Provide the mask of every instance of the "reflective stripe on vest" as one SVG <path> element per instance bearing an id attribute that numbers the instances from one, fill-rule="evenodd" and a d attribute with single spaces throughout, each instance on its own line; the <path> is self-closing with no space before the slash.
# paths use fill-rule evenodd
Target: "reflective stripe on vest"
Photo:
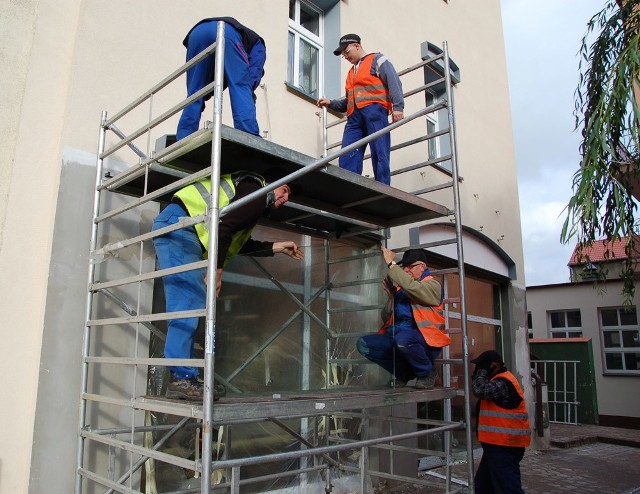
<path id="1" fill-rule="evenodd" d="M 478 422 L 478 438 L 481 442 L 498 445 L 516 447 L 529 447 L 531 436 L 530 425 L 523 392 L 516 378 L 512 373 L 507 371 L 494 376 L 492 380 L 498 378 L 506 379 L 511 383 L 518 394 L 523 399 L 516 409 L 506 409 L 499 406 L 492 400 L 486 399 L 481 400 Z"/>
<path id="2" fill-rule="evenodd" d="M 373 60 L 376 54 L 367 54 L 361 61 L 356 73 L 354 65 L 348 73 L 345 87 L 347 102 L 347 116 L 351 115 L 355 107 L 362 108 L 374 103 L 378 103 L 385 107 L 390 114 L 392 110 L 392 105 L 389 94 L 382 80 L 377 75 L 371 74 L 371 69 Z"/>
<path id="3" fill-rule="evenodd" d="M 433 306 L 427 306 L 411 301 L 411 305 L 414 317 L 419 330 L 429 346 L 439 348 L 450 345 L 451 341 L 450 337 L 445 332 L 445 320 L 443 312 L 443 305 Z M 432 278 L 428 276 L 426 279 Z"/>
<path id="4" fill-rule="evenodd" d="M 420 304 L 410 299 L 411 306 L 414 319 L 419 330 L 428 345 L 431 347 L 439 348 L 450 345 L 451 341 L 450 337 L 445 332 L 445 320 L 443 312 L 443 304 L 436 306 L 429 306 Z M 382 334 L 386 333 L 386 329 L 393 324 L 393 319 L 394 315 L 391 316 L 380 329 L 378 333 Z M 433 279 L 433 276 L 427 276 L 421 281 Z M 398 286 L 395 289 L 399 290 L 402 288 Z"/>
<path id="5" fill-rule="evenodd" d="M 192 217 L 205 214 L 208 208 L 210 199 L 211 179 L 205 179 L 188 186 L 176 192 L 174 196 L 179 198 L 187 209 L 188 214 Z M 232 174 L 220 175 L 219 198 L 218 205 L 221 209 L 228 205 L 236 195 L 236 187 L 239 182 L 247 178 L 255 179 L 262 186 L 266 186 L 266 181 L 261 176 L 248 172 L 237 172 Z M 225 266 L 235 256 L 250 237 L 253 227 L 234 233 L 232 240 L 225 259 Z M 208 224 L 199 223 L 194 226 L 199 239 L 206 252 L 208 252 L 209 240 Z"/>

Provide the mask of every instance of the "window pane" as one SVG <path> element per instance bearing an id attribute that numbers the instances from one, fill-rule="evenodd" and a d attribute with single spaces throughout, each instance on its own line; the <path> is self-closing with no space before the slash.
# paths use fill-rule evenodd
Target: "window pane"
<path id="1" fill-rule="evenodd" d="M 640 353 L 624 353 L 625 366 L 626 370 L 640 370 Z"/>
<path id="2" fill-rule="evenodd" d="M 295 38 L 293 33 L 289 31 L 288 36 L 288 61 L 287 80 L 290 84 L 294 84 L 294 73 L 295 61 L 294 57 L 295 53 L 294 54 L 295 46 Z"/>
<path id="3" fill-rule="evenodd" d="M 316 35 L 319 35 L 319 14 L 304 4 L 302 2 L 300 5 L 300 24 L 306 29 Z"/>
<path id="4" fill-rule="evenodd" d="M 318 97 L 318 73 L 319 69 L 318 64 L 318 52 L 320 51 L 302 39 L 300 39 L 299 47 L 300 53 L 299 82 L 299 86 L 308 94 L 314 97 Z"/>
<path id="5" fill-rule="evenodd" d="M 565 313 L 563 312 L 551 312 L 550 315 L 551 323 L 551 327 L 554 328 L 561 328 L 565 327 Z"/>
<path id="6" fill-rule="evenodd" d="M 618 326 L 618 316 L 617 318 L 618 310 L 616 309 L 602 309 L 601 312 L 602 322 L 603 326 Z"/>
<path id="7" fill-rule="evenodd" d="M 605 348 L 620 348 L 620 335 L 618 331 L 604 331 L 604 344 Z"/>
<path id="8" fill-rule="evenodd" d="M 567 326 L 570 327 L 581 327 L 581 316 L 580 311 L 568 311 L 567 314 Z"/>
<path id="9" fill-rule="evenodd" d="M 431 160 L 437 158 L 437 138 L 428 140 L 428 159 Z M 431 120 L 427 118 L 427 134 L 431 134 L 436 132 L 436 123 Z"/>
<path id="10" fill-rule="evenodd" d="M 295 20 L 295 0 L 290 0 L 289 3 L 289 19 L 296 21 Z"/>
<path id="11" fill-rule="evenodd" d="M 639 331 L 622 331 L 622 337 L 623 347 L 626 348 L 640 347 L 639 335 Z"/>
<path id="12" fill-rule="evenodd" d="M 582 337 L 582 332 L 578 331 L 570 331 L 572 332 L 568 332 L 568 337 L 573 338 L 577 338 Z"/>
<path id="13" fill-rule="evenodd" d="M 607 370 L 623 370 L 622 359 L 622 354 L 618 353 L 605 353 L 606 367 Z"/>
<path id="14" fill-rule="evenodd" d="M 532 329 L 532 314 L 533 313 L 529 312 L 527 314 L 527 324 L 528 329 Z"/>
<path id="15" fill-rule="evenodd" d="M 637 325 L 637 320 L 635 308 L 628 311 L 620 308 L 620 315 L 621 325 L 629 326 L 633 326 Z"/>
<path id="16" fill-rule="evenodd" d="M 551 335 L 552 338 L 565 338 L 566 336 L 566 332 L 562 331 L 564 332 L 552 332 Z"/>

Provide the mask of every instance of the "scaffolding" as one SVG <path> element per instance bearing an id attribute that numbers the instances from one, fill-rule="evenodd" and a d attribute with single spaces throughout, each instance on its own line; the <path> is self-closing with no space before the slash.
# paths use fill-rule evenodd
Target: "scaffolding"
<path id="1" fill-rule="evenodd" d="M 358 492 L 372 492 L 372 478 L 437 486 L 448 492 L 456 492 L 451 475 L 453 431 L 464 431 L 468 480 L 459 482 L 473 492 L 473 458 L 470 416 L 463 256 L 450 62 L 446 42 L 442 50 L 401 74 L 423 68 L 436 78 L 406 94 L 423 94 L 436 86 L 444 90 L 443 97 L 353 145 L 329 154 L 325 129 L 325 156 L 317 159 L 222 125 L 224 26 L 221 21 L 216 42 L 110 118 L 103 112 L 100 125 L 83 353 L 76 492 L 234 492 L 288 492 L 329 492 L 343 480 Z M 433 274 L 459 273 L 461 359 L 450 359 L 447 352 L 438 363 L 443 369 L 443 386 L 428 391 L 409 388 L 389 389 L 376 383 L 368 361 L 354 357 L 352 341 L 375 323 L 372 315 L 382 307 L 374 292 L 385 274 L 380 270 L 379 247 L 390 228 L 453 217 L 456 237 L 433 244 L 412 245 L 406 248 L 426 248 L 447 243 L 457 245 L 456 265 Z M 223 310 L 233 312 L 233 300 L 216 300 L 217 229 L 220 217 L 290 181 L 300 185 L 303 192 L 262 222 L 266 229 L 298 235 L 313 253 L 299 270 L 301 278 L 280 280 L 288 275 L 276 265 L 243 258 L 241 270 L 229 273 L 236 285 L 280 294 L 293 308 L 293 314 L 266 335 L 262 328 L 250 329 L 264 339 L 237 362 L 216 362 Z M 392 172 L 404 173 L 450 161 L 450 182 L 430 189 L 408 192 L 381 184 L 331 165 L 336 158 L 400 126 L 439 111 L 446 111 L 448 126 L 393 149 L 448 136 L 449 154 Z M 150 241 L 157 236 L 203 222 L 210 231 L 209 259 L 176 268 L 157 270 Z M 153 232 L 142 229 L 136 218 L 153 214 L 158 203 L 169 202 L 174 191 L 209 176 L 212 190 L 208 213 Z M 207 308 L 180 312 L 155 311 L 158 286 L 163 276 L 182 271 L 207 268 Z M 134 141 L 146 138 L 149 149 L 152 131 L 195 99 L 213 92 L 213 122 L 181 141 L 159 140 L 153 152 L 141 150 Z M 164 359 L 153 348 L 166 337 L 161 325 L 170 319 L 196 317 L 204 320 L 203 356 L 191 359 Z M 196 94 L 154 117 L 152 107 L 161 90 L 206 56 L 215 56 L 215 80 Z M 298 385 L 269 392 L 268 350 L 296 319 L 300 323 L 295 357 L 301 366 L 293 372 Z M 244 170 L 260 173 L 275 165 L 286 170 L 289 175 L 219 210 L 217 194 L 221 174 Z M 204 398 L 202 403 L 166 399 L 162 394 L 162 371 L 167 365 L 203 368 Z M 401 472 L 399 458 L 442 457 L 446 470 L 444 482 Z M 188 473 L 188 481 L 171 490 L 157 490 L 157 470 L 163 464 Z M 119 129 L 121 119 L 145 103 L 150 105 L 147 121 L 128 135 Z M 254 365 L 262 357 L 266 385 L 237 384 L 238 376 Z M 105 165 L 125 146 L 137 155 L 138 163 L 113 172 Z M 445 402 L 444 416 L 438 420 L 413 416 L 418 403 Z M 454 192 L 452 209 L 420 196 L 449 187 Z M 251 434 L 267 427 L 283 443 L 266 451 L 265 443 Z M 463 388 L 452 387 L 448 368 L 455 363 L 463 367 Z M 451 418 L 451 399 L 464 399 L 464 418 L 456 421 Z M 443 448 L 428 449 L 419 441 L 442 433 Z M 190 448 L 167 447 L 179 433 L 191 438 Z M 222 382 L 230 393 L 213 402 L 213 382 Z M 238 454 L 238 445 L 246 441 L 248 454 Z M 359 380 L 350 380 L 354 368 L 368 370 L 358 372 Z M 322 352 L 311 351 L 322 338 Z M 117 139 L 108 146 L 108 131 Z"/>

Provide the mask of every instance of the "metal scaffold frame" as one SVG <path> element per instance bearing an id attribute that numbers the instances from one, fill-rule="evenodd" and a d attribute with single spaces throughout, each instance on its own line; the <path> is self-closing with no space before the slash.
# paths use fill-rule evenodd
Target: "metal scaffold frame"
<path id="1" fill-rule="evenodd" d="M 368 492 L 369 476 L 434 485 L 430 480 L 404 477 L 368 468 L 371 448 L 444 456 L 448 466 L 451 459 L 450 431 L 466 429 L 469 492 L 473 492 L 473 457 L 470 425 L 469 384 L 465 378 L 463 392 L 449 387 L 414 391 L 386 390 L 305 392 L 305 388 L 291 400 L 255 399 L 221 404 L 213 401 L 213 385 L 215 380 L 216 340 L 217 231 L 220 217 L 290 181 L 321 172 L 337 180 L 348 180 L 374 196 L 349 205 L 354 209 L 329 205 L 317 214 L 356 226 L 350 236 L 376 231 L 378 236 L 391 226 L 410 223 L 358 212 L 357 206 L 383 199 L 400 201 L 429 213 L 408 217 L 430 219 L 451 214 L 455 217 L 461 313 L 463 358 L 454 361 L 445 357 L 441 365 L 461 364 L 468 376 L 468 351 L 457 165 L 449 61 L 446 42 L 442 53 L 407 70 L 412 70 L 441 61 L 446 100 L 427 106 L 388 127 L 342 149 L 315 160 L 278 148 L 275 155 L 296 164 L 289 175 L 222 209 L 218 208 L 223 149 L 229 133 L 222 125 L 222 108 L 224 53 L 224 22 L 219 22 L 216 42 L 112 117 L 103 112 L 100 125 L 89 268 L 83 346 L 80 413 L 75 493 L 96 492 L 101 488 L 106 492 L 139 493 L 132 478 L 149 461 L 164 462 L 200 474 L 200 488 L 180 492 L 210 492 L 221 489 L 238 494 L 241 486 L 270 477 L 240 479 L 241 468 L 251 465 L 300 458 L 308 459 L 297 468 L 271 477 L 300 475 L 315 471 L 325 471 L 326 493 L 331 491 L 331 469 L 359 474 L 361 492 Z M 353 177 L 329 164 L 338 157 L 406 123 L 447 107 L 452 167 L 453 210 L 403 192 Z M 188 317 L 205 318 L 204 359 L 167 359 L 133 356 L 93 355 L 92 338 L 110 326 L 135 325 L 136 346 L 142 332 L 163 336 L 153 322 Z M 119 397 L 89 390 L 95 365 L 131 367 L 135 381 L 151 366 L 186 365 L 204 368 L 204 399 L 202 403 L 172 401 L 141 394 L 134 385 L 130 396 Z M 168 227 L 99 246 L 99 228 L 148 203 L 162 200 L 179 188 L 209 176 L 212 184 L 208 213 Z M 176 313 L 144 313 L 139 300 L 135 307 L 113 295 L 111 288 L 126 286 L 140 287 L 143 282 L 157 281 L 168 274 L 207 267 L 207 308 Z M 267 419 L 300 442 L 301 450 L 233 459 L 213 457 L 214 428 L 262 421 Z M 204 222 L 210 231 L 208 260 L 174 268 L 147 272 L 143 267 L 144 242 L 167 232 Z M 157 116 L 129 134 L 122 132 L 115 123 L 143 103 L 153 103 L 154 95 L 204 58 L 215 54 L 215 82 Z M 134 141 L 212 90 L 213 117 L 211 126 L 155 153 L 141 151 Z M 325 445 L 315 443 L 284 424 L 281 420 L 295 418 L 308 422 L 330 417 L 355 417 L 362 421 L 363 434 L 359 439 L 331 442 L 327 431 Z M 391 405 L 445 400 L 448 404 L 456 396 L 464 396 L 465 421 L 452 422 L 450 414 L 441 421 L 372 416 L 368 411 Z M 339 286 L 332 283 L 328 265 L 340 261 L 330 259 L 329 241 L 325 239 L 327 272 L 324 287 L 315 294 L 306 289 L 304 304 L 295 299 L 299 312 L 324 328 L 327 335 L 327 376 L 330 363 L 330 339 L 341 336 L 331 329 L 329 294 Z M 98 280 L 96 274 L 98 259 L 115 256 L 124 248 L 140 245 L 140 261 L 137 274 L 110 280 Z M 201 458 L 189 459 L 161 451 L 162 446 L 179 430 L 193 426 L 194 419 L 201 434 Z M 195 170 L 182 171 L 167 165 L 176 158 L 210 143 L 210 161 Z M 139 163 L 114 176 L 105 176 L 104 161 L 126 146 L 138 156 Z M 393 443 L 439 433 L 445 433 L 445 450 L 441 452 L 400 446 Z M 115 427 L 94 428 L 88 422 L 89 408 L 99 411 L 107 408 L 119 411 L 114 415 L 130 417 Z M 138 198 L 104 212 L 104 195 L 124 191 L 135 180 L 140 182 Z M 175 425 L 150 425 L 140 422 L 139 412 L 158 412 L 180 418 Z M 121 317 L 100 317 L 96 295 L 101 293 L 109 303 L 127 313 Z M 313 213 L 313 207 L 292 204 L 300 213 L 291 220 L 303 232 L 318 232 L 304 226 Z M 109 456 L 109 472 L 92 471 L 97 448 L 106 448 Z M 349 450 L 360 450 L 359 467 L 339 463 L 332 455 Z M 327 300 L 325 321 L 320 320 L 309 308 L 312 302 L 324 294 Z M 379 420 L 390 424 L 390 434 L 367 437 L 371 424 Z M 414 424 L 414 432 L 393 434 L 393 422 Z M 159 172 L 175 181 L 153 188 L 152 174 Z M 126 457 L 124 472 L 115 472 L 111 455 Z M 212 475 L 214 470 L 225 470 L 226 482 L 214 485 Z M 107 149 L 106 136 L 109 130 L 120 139 Z M 147 433 L 162 434 L 155 444 L 149 444 Z M 446 492 L 452 492 L 450 474 L 447 467 Z M 279 289 L 288 290 L 265 271 Z M 429 84 L 409 94 L 424 92 Z M 442 130 L 428 139 L 446 134 Z M 230 135 L 241 143 L 244 138 Z"/>

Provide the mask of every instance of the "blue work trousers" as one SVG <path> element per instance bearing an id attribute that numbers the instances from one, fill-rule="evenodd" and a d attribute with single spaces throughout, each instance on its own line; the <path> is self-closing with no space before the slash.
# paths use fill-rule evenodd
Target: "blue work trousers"
<path id="1" fill-rule="evenodd" d="M 243 47 L 241 35 L 232 25 L 225 24 L 224 81 L 229 90 L 233 119 L 235 128 L 259 136 L 259 128 L 256 117 L 256 110 L 254 98 L 254 90 L 257 86 L 262 76 L 262 68 L 256 70 L 250 66 L 249 57 Z M 187 98 L 214 81 L 215 63 L 215 52 L 187 70 Z M 217 21 L 200 23 L 190 32 L 187 44 L 187 62 L 217 40 Z M 205 107 L 204 98 L 199 98 L 183 109 L 175 137 L 179 140 L 198 130 L 201 114 Z"/>
<path id="2" fill-rule="evenodd" d="M 197 269 L 163 277 L 164 288 L 167 312 L 201 309 L 206 307 L 206 286 L 204 280 L 206 269 Z M 189 227 L 171 232 L 153 239 L 155 249 L 160 269 L 166 269 L 203 260 L 203 254 L 201 245 L 194 227 Z M 198 326 L 199 318 L 168 319 L 168 330 L 164 353 L 165 358 L 177 358 L 186 359 L 193 358 L 194 348 L 194 339 Z M 171 203 L 154 220 L 152 230 L 156 230 L 177 223 L 181 217 L 189 216 L 179 205 Z M 198 368 L 181 366 L 179 367 L 169 367 L 175 379 L 193 378 L 199 375 Z"/>
<path id="3" fill-rule="evenodd" d="M 513 447 L 496 445 L 485 443 L 481 443 L 483 450 L 482 457 L 474 480 L 476 494 L 524 494 L 521 484 L 520 462 L 524 455 L 525 447 Z"/>
<path id="4" fill-rule="evenodd" d="M 420 332 L 416 329 L 403 329 L 398 331 L 396 327 L 395 335 L 388 334 L 372 334 L 361 337 L 357 343 L 357 349 L 363 356 L 379 365 L 400 380 L 408 381 L 416 377 L 423 377 L 429 375 L 433 368 L 433 362 L 441 354 L 441 348 L 435 348 L 428 346 Z"/>
<path id="5" fill-rule="evenodd" d="M 343 148 L 371 134 L 388 126 L 388 111 L 381 104 L 375 103 L 359 109 L 357 106 L 348 118 L 344 130 L 342 144 Z M 390 185 L 390 134 L 386 133 L 370 142 L 371 159 L 375 180 L 386 185 Z M 344 155 L 339 158 L 339 166 L 358 174 L 362 174 L 364 156 L 366 144 Z"/>

